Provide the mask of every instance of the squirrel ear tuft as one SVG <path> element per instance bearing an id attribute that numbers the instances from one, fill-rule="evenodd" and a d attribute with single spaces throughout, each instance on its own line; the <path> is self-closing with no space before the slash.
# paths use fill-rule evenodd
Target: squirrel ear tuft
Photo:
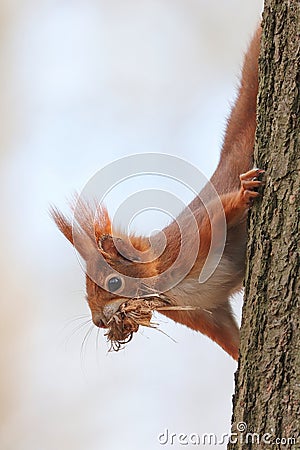
<path id="1" fill-rule="evenodd" d="M 74 245 L 73 234 L 72 226 L 68 219 L 56 208 L 51 206 L 50 210 L 50 214 L 59 229 L 62 233 L 69 241 L 72 245 Z"/>
<path id="2" fill-rule="evenodd" d="M 90 230 L 89 223 L 84 220 L 84 215 L 81 219 L 81 224 L 77 222 L 73 223 L 67 218 L 55 207 L 50 207 L 50 214 L 58 228 L 62 233 L 76 249 L 83 258 L 87 261 L 92 255 L 97 253 L 97 247 L 93 241 L 90 235 Z"/>
<path id="3" fill-rule="evenodd" d="M 103 206 L 98 206 L 96 212 L 94 220 L 94 234 L 96 242 L 99 243 L 103 237 L 112 235 L 112 225 L 107 209 Z"/>

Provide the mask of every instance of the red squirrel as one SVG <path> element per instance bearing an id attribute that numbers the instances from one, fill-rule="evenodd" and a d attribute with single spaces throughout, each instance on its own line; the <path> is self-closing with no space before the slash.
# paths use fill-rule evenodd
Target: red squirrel
<path id="1" fill-rule="evenodd" d="M 174 309 L 159 311 L 170 318 L 206 335 L 218 344 L 237 361 L 239 342 L 239 331 L 229 302 L 231 295 L 242 289 L 245 267 L 245 253 L 247 233 L 246 226 L 247 213 L 253 199 L 259 195 L 257 189 L 262 182 L 257 179 L 263 170 L 253 169 L 253 153 L 256 123 L 256 103 L 258 87 L 258 61 L 261 30 L 259 26 L 252 40 L 244 59 L 241 82 L 237 98 L 229 118 L 219 163 L 210 181 L 219 195 L 227 225 L 227 236 L 221 259 L 212 275 L 203 283 L 199 283 L 199 275 L 211 248 L 211 236 L 213 227 L 217 228 L 221 217 L 209 184 L 195 198 L 188 207 L 196 221 L 200 242 L 195 263 L 181 281 L 162 293 L 171 305 L 183 307 L 182 311 Z M 188 252 L 194 244 L 194 236 L 190 232 L 189 218 L 185 210 L 163 230 L 166 240 L 165 250 L 157 257 L 153 251 L 153 258 L 143 260 L 143 253 L 148 254 L 152 251 L 148 237 L 126 236 L 113 230 L 106 208 L 100 207 L 95 220 L 95 211 L 83 203 L 78 203 L 76 221 L 76 239 L 74 239 L 74 229 L 71 222 L 58 209 L 52 209 L 52 215 L 59 229 L 76 248 L 86 262 L 86 282 L 87 300 L 91 311 L 94 324 L 99 327 L 106 328 L 111 317 L 128 298 L 122 297 L 122 291 L 131 287 L 133 294 L 139 290 L 141 298 L 147 287 L 141 285 L 139 279 L 151 279 L 164 274 L 176 258 L 182 244 L 178 221 L 189 236 L 185 244 Z M 149 283 L 148 290 L 159 292 L 159 286 Z M 100 258 L 104 258 L 108 265 L 103 266 Z"/>

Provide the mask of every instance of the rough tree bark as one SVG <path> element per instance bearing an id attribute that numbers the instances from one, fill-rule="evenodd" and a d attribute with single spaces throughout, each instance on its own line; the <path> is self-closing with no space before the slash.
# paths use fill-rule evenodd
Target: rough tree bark
<path id="1" fill-rule="evenodd" d="M 253 209 L 250 220 L 248 251 L 248 265 L 245 284 L 245 296 L 241 332 L 240 358 L 236 379 L 232 425 L 232 443 L 228 444 L 229 449 L 285 448 L 300 449 L 299 429 L 300 421 L 300 352 L 299 265 L 300 183 L 299 114 L 300 110 L 299 81 L 300 41 L 299 37 L 300 21 L 300 0 L 266 0 L 263 15 L 263 30 L 259 68 L 260 83 L 258 99 L 255 165 L 266 170 L 265 185 L 262 198 Z M 258 433 L 252 436 L 246 433 Z"/>

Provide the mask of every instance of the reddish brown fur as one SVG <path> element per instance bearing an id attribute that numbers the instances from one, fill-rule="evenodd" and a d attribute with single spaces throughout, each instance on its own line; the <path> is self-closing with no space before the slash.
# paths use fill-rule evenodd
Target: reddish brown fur
<path id="1" fill-rule="evenodd" d="M 219 194 L 227 194 L 221 198 L 227 212 L 228 233 L 227 244 L 233 250 L 233 257 L 236 262 L 236 277 L 232 275 L 232 285 L 237 287 L 231 292 L 239 290 L 244 273 L 244 263 L 246 232 L 246 222 L 235 223 L 235 215 L 237 211 L 235 207 L 237 198 L 234 194 L 226 193 L 235 192 L 239 187 L 239 174 L 249 171 L 253 164 L 253 156 L 256 122 L 256 107 L 258 87 L 258 62 L 261 33 L 260 25 L 254 35 L 244 59 L 241 83 L 236 101 L 229 118 L 219 163 L 211 179 L 211 183 Z M 236 360 L 238 356 L 239 332 L 232 313 L 228 296 L 220 306 L 209 312 L 191 312 L 167 311 L 162 313 L 174 320 L 183 324 L 208 336 L 217 343 Z M 210 224 L 207 219 L 201 225 L 200 230 L 203 252 L 199 254 L 198 261 L 204 261 L 210 244 Z M 188 207 L 195 212 L 203 210 L 203 202 L 213 198 L 213 192 L 208 184 Z M 169 243 L 179 242 L 178 237 L 178 231 L 174 222 L 164 230 Z M 235 240 L 235 245 L 231 242 Z"/>
<path id="2" fill-rule="evenodd" d="M 189 206 L 196 219 L 201 242 L 196 262 L 183 281 L 165 293 L 172 304 L 180 306 L 194 305 L 195 311 L 163 311 L 166 316 L 206 335 L 216 342 L 236 360 L 238 356 L 239 331 L 233 316 L 229 300 L 230 296 L 241 288 L 244 272 L 246 232 L 245 220 L 250 201 L 257 195 L 252 189 L 260 184 L 249 181 L 258 173 L 251 173 L 241 179 L 242 183 L 241 188 L 239 175 L 250 170 L 253 164 L 252 160 L 256 122 L 256 101 L 258 85 L 258 58 L 261 32 L 260 27 L 256 32 L 245 57 L 241 84 L 236 102 L 229 118 L 219 164 L 211 179 L 216 190 L 221 196 L 227 223 L 227 239 L 224 253 L 217 269 L 206 283 L 199 285 L 198 277 L 206 259 L 211 243 L 211 224 L 202 202 L 205 201 L 213 214 L 213 221 L 216 226 L 221 219 L 208 184 Z M 185 244 L 189 250 L 194 244 L 194 237 L 189 234 L 189 225 L 185 209 L 176 220 L 163 230 L 167 240 L 166 249 L 160 257 L 155 258 L 155 245 L 159 245 L 159 236 L 156 240 L 153 251 L 149 247 L 149 238 L 122 235 L 113 230 L 106 208 L 98 208 L 96 216 L 93 209 L 81 202 L 76 210 L 73 232 L 71 223 L 56 209 L 52 209 L 52 215 L 59 229 L 76 248 L 86 261 L 88 275 L 86 280 L 87 296 L 94 323 L 99 326 L 106 326 L 108 314 L 116 310 L 119 301 L 124 300 L 119 293 L 113 294 L 102 288 L 112 273 L 119 273 L 138 279 L 164 274 L 166 270 L 175 260 L 182 244 L 178 223 L 180 222 L 188 238 Z M 132 280 L 132 290 L 134 294 L 144 288 L 138 281 Z M 150 251 L 152 257 L 150 262 L 142 256 Z M 104 266 L 102 256 L 109 263 L 111 270 Z M 116 242 L 112 241 L 111 235 L 118 238 Z M 149 283 L 149 287 L 155 289 L 155 285 Z"/>

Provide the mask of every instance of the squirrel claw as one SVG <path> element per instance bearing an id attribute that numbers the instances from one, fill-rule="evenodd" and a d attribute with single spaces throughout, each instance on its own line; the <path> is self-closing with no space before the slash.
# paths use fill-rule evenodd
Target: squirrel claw
<path id="1" fill-rule="evenodd" d="M 240 175 L 240 180 L 253 180 L 253 179 L 258 177 L 262 174 L 266 172 L 264 171 L 266 170 L 255 168 L 245 173 Z"/>
<path id="2" fill-rule="evenodd" d="M 261 195 L 255 190 L 262 185 L 262 181 L 258 179 L 259 175 L 263 174 L 265 171 L 261 169 L 256 168 L 249 171 L 245 173 L 240 175 L 241 184 L 240 193 L 243 199 L 247 206 L 251 206 L 253 202 L 254 198 L 258 197 Z"/>

